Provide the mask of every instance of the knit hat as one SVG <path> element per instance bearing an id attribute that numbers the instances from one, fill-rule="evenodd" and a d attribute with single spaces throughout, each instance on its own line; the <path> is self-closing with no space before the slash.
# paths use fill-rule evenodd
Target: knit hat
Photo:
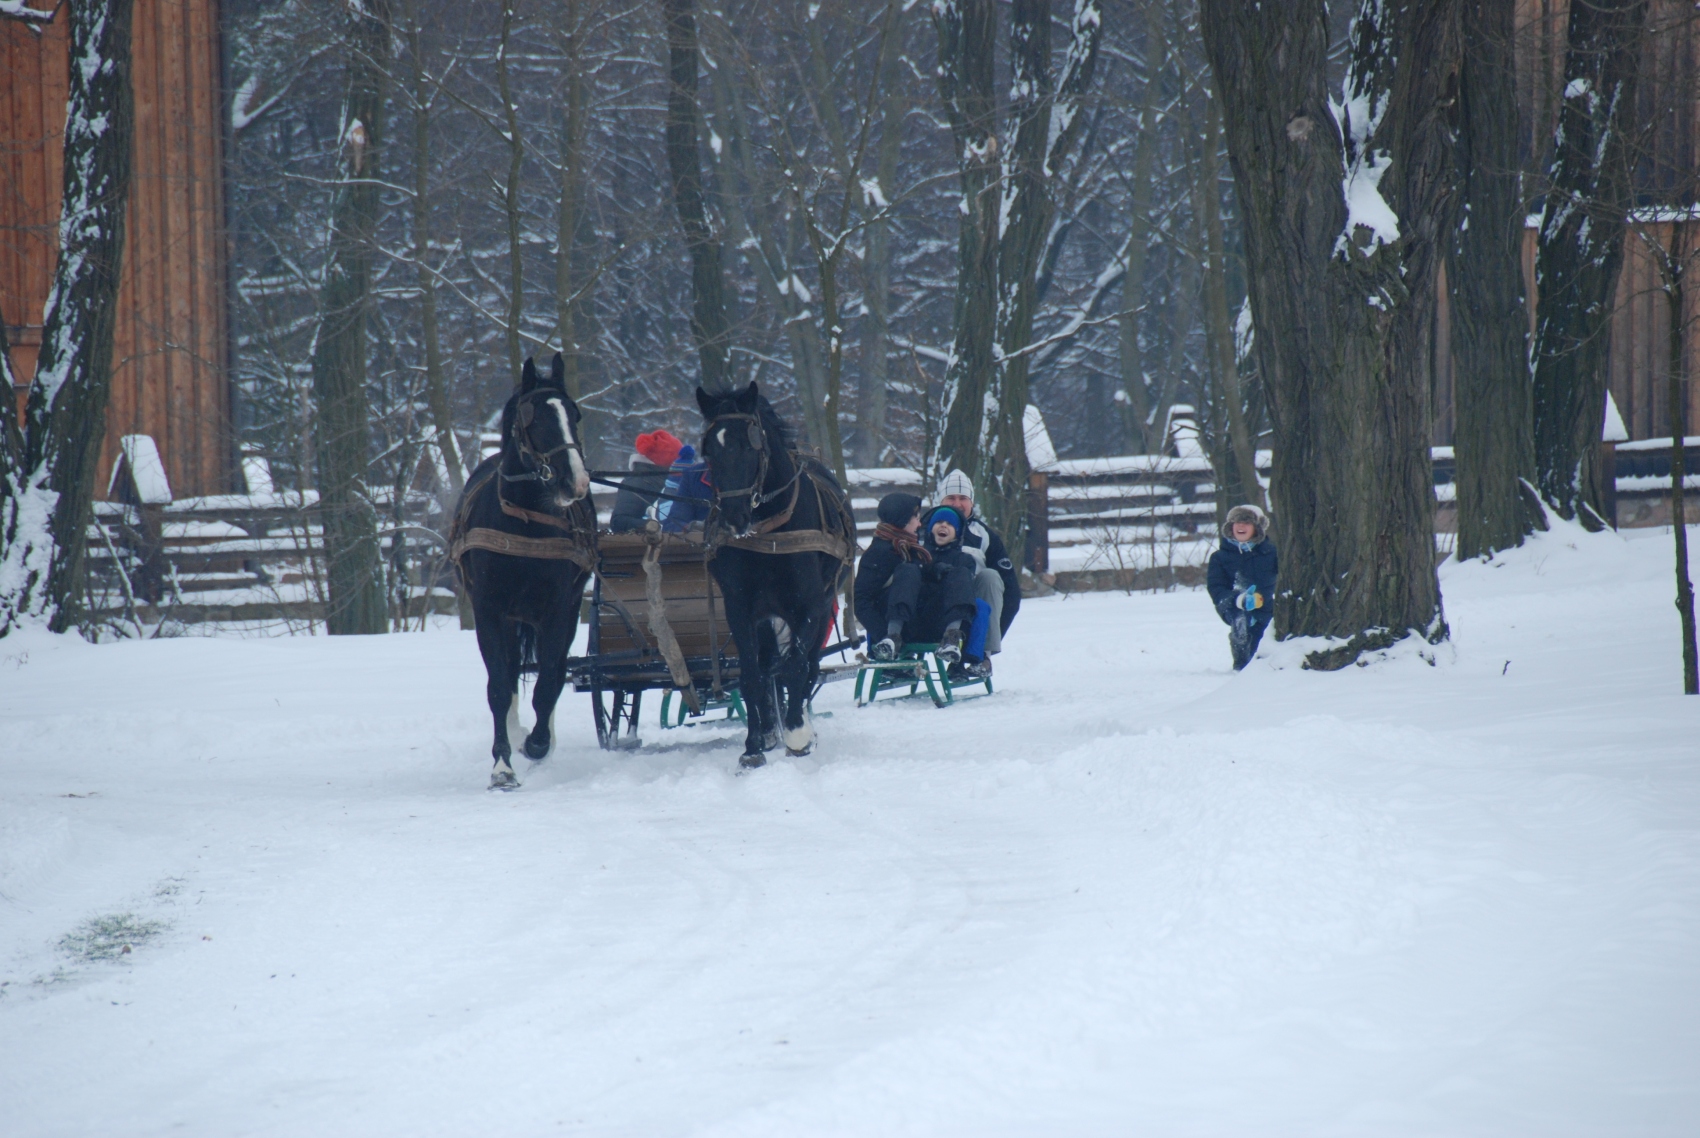
<path id="1" fill-rule="evenodd" d="M 972 482 L 965 473 L 958 469 L 952 469 L 943 478 L 938 485 L 937 496 L 941 499 L 947 496 L 960 495 L 973 501 L 975 493 Z"/>
<path id="2" fill-rule="evenodd" d="M 697 459 L 694 447 L 688 444 L 680 445 L 672 465 L 678 467 L 687 467 L 696 463 Z"/>
<path id="3" fill-rule="evenodd" d="M 914 495 L 901 492 L 895 492 L 881 497 L 877 509 L 877 516 L 879 521 L 901 528 L 905 527 L 918 512 L 922 501 Z"/>
<path id="4" fill-rule="evenodd" d="M 925 522 L 925 528 L 930 532 L 933 525 L 939 521 L 947 521 L 955 530 L 959 538 L 963 534 L 964 525 L 961 515 L 954 507 L 940 506 L 930 512 Z"/>
<path id="5" fill-rule="evenodd" d="M 1261 542 L 1268 533 L 1268 518 L 1260 508 L 1251 504 L 1240 504 L 1229 510 L 1221 531 L 1223 537 L 1231 541 L 1235 539 L 1232 531 L 1235 524 L 1241 522 L 1251 522 L 1256 528 L 1252 542 Z"/>
<path id="6" fill-rule="evenodd" d="M 663 428 L 652 432 L 641 434 L 635 439 L 635 450 L 654 465 L 665 468 L 671 466 L 677 459 L 683 445 L 681 441 Z"/>

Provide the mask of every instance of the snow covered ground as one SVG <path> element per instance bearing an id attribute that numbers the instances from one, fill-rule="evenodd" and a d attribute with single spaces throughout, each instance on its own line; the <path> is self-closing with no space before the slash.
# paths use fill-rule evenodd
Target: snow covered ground
<path id="1" fill-rule="evenodd" d="M 1454 641 L 1432 666 L 1412 653 L 1333 676 L 1301 672 L 1284 645 L 1233 677 L 1222 627 L 1197 592 L 1029 601 L 999 663 L 997 696 L 940 711 L 919 700 L 853 709 L 847 683 L 825 689 L 817 754 L 735 778 L 740 735 L 719 726 L 647 733 L 640 753 L 598 752 L 584 696 L 564 697 L 561 747 L 511 795 L 490 794 L 481 669 L 471 635 L 449 632 L 357 639 L 184 639 L 95 647 L 31 637 L 0 641 L 0 1124 L 5 1135 L 740 1134 L 1671 1135 L 1700 1133 L 1700 700 L 1680 697 L 1668 534 L 1586 537 L 1565 529 L 1501 560 L 1442 571 Z"/>

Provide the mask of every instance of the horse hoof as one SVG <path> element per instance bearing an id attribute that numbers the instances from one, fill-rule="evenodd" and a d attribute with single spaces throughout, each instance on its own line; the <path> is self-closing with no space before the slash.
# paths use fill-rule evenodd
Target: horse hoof
<path id="1" fill-rule="evenodd" d="M 801 757 L 809 755 L 812 751 L 812 742 L 799 749 L 786 748 L 787 755 L 791 757 Z"/>
<path id="2" fill-rule="evenodd" d="M 540 761 L 547 757 L 551 749 L 551 739 L 545 739 L 539 742 L 534 736 L 527 739 L 523 745 L 523 751 L 526 757 L 534 761 Z"/>
<path id="3" fill-rule="evenodd" d="M 493 769 L 488 789 L 493 790 L 511 791 L 517 789 L 519 784 L 513 768 L 506 758 L 497 759 Z"/>
<path id="4" fill-rule="evenodd" d="M 752 769 L 762 767 L 767 763 L 764 755 L 760 753 L 751 753 L 741 756 L 740 761 L 740 767 L 744 769 Z"/>

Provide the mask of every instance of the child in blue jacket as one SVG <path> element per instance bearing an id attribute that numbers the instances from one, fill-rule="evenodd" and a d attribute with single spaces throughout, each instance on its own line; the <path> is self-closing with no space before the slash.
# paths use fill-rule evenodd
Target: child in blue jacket
<path id="1" fill-rule="evenodd" d="M 1263 634 L 1272 619 L 1272 607 L 1277 578 L 1277 554 L 1273 542 L 1267 538 L 1268 520 L 1261 508 L 1249 504 L 1232 507 L 1223 526 L 1221 546 L 1208 560 L 1207 591 L 1222 620 L 1229 625 L 1234 670 L 1242 670 L 1253 658 Z"/>

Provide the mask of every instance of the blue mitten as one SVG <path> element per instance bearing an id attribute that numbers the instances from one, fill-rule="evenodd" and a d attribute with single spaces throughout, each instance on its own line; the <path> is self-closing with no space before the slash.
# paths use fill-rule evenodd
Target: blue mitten
<path id="1" fill-rule="evenodd" d="M 1255 612 L 1262 604 L 1261 597 L 1255 589 L 1251 589 L 1240 595 L 1240 606 L 1248 613 Z"/>

